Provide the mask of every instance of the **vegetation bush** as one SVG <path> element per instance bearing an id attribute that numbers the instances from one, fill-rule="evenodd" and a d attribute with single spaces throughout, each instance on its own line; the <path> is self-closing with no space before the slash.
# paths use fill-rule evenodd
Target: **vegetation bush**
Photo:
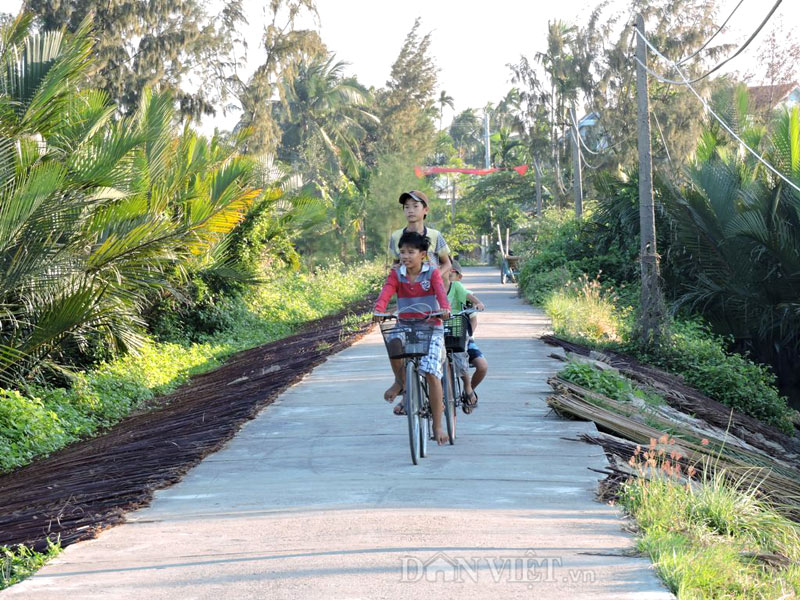
<path id="1" fill-rule="evenodd" d="M 580 241 L 595 234 L 589 227 L 578 225 L 572 217 L 563 211 L 547 211 L 529 240 L 520 278 L 521 291 L 529 300 L 542 306 L 552 319 L 555 333 L 567 339 L 599 348 L 609 347 L 631 354 L 639 359 L 683 376 L 688 383 L 715 400 L 789 433 L 793 431 L 787 400 L 778 393 L 776 378 L 769 367 L 754 362 L 746 356 L 729 351 L 732 338 L 717 335 L 699 319 L 674 318 L 668 325 L 671 342 L 656 352 L 644 350 L 634 337 L 634 307 L 638 301 L 638 285 L 623 284 L 612 288 L 612 278 L 603 279 L 600 274 L 580 270 L 587 266 L 599 264 L 603 261 L 593 256 L 590 262 L 579 257 L 590 247 Z"/>
<path id="2" fill-rule="evenodd" d="M 621 341 L 626 331 L 630 309 L 618 307 L 613 289 L 604 288 L 598 279 L 591 280 L 583 274 L 576 282 L 569 281 L 561 288 L 551 290 L 541 303 L 552 320 L 555 333 L 575 341 L 601 346 Z"/>
<path id="3" fill-rule="evenodd" d="M 683 376 L 687 383 L 712 398 L 730 407 L 790 433 L 794 430 L 790 418 L 792 412 L 787 405 L 786 399 L 779 394 L 776 387 L 776 377 L 767 366 L 758 364 L 739 354 L 726 351 L 726 347 L 733 340 L 715 334 L 699 319 L 687 321 L 676 320 L 670 325 L 671 343 L 656 353 L 646 353 L 629 343 L 627 348 L 647 362 Z"/>
<path id="4" fill-rule="evenodd" d="M 650 476 L 630 479 L 622 488 L 620 503 L 635 519 L 640 531 L 637 547 L 651 558 L 658 573 L 669 589 L 682 599 L 726 598 L 746 600 L 795 597 L 800 591 L 800 527 L 759 500 L 756 485 L 740 490 L 729 481 L 724 472 L 707 469 L 702 481 L 689 484 L 672 473 L 661 470 L 649 470 Z M 792 563 L 786 568 L 773 567 L 759 559 L 758 555 L 782 555 Z"/>
<path id="5" fill-rule="evenodd" d="M 663 404 L 663 399 L 654 392 L 646 392 L 636 387 L 625 377 L 614 371 L 597 369 L 592 364 L 571 361 L 559 372 L 558 377 L 604 395 L 619 402 L 630 402 L 633 396 L 652 404 Z"/>
<path id="6" fill-rule="evenodd" d="M 555 208 L 546 210 L 544 217 L 533 225 L 523 248 L 525 259 L 520 271 L 520 286 L 527 297 L 539 303 L 552 290 L 571 280 L 575 280 L 585 274 L 608 286 L 631 285 L 638 276 L 636 262 L 631 258 L 629 248 L 619 245 L 618 234 L 611 235 L 601 218 L 605 214 L 601 211 L 593 211 L 589 205 L 584 220 L 576 220 L 571 211 Z"/>
<path id="7" fill-rule="evenodd" d="M 24 546 L 10 547 L 0 545 L 0 591 L 32 575 L 48 561 L 60 553 L 61 549 L 59 544 L 51 542 L 45 552 L 36 552 Z"/>
<path id="8" fill-rule="evenodd" d="M 135 411 L 145 409 L 155 397 L 172 391 L 194 374 L 212 369 L 233 353 L 290 335 L 301 323 L 335 312 L 377 290 L 384 277 L 384 268 L 375 262 L 347 268 L 338 263 L 311 273 L 279 272 L 248 294 L 225 300 L 220 308 L 227 316 L 228 326 L 194 341 L 148 341 L 137 354 L 129 354 L 72 376 L 70 388 L 34 386 L 22 391 L 0 389 L 0 473 L 13 470 L 79 439 L 94 435 Z"/>

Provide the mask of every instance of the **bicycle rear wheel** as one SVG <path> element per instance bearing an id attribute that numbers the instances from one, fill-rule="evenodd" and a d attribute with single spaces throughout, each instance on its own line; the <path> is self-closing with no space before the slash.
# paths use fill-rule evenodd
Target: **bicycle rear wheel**
<path id="1" fill-rule="evenodd" d="M 421 410 L 419 437 L 420 443 L 420 457 L 427 457 L 428 449 L 428 442 L 433 432 L 429 403 L 425 401 L 427 407 L 425 410 Z"/>
<path id="2" fill-rule="evenodd" d="M 455 401 L 457 397 L 456 390 L 456 380 L 453 361 L 452 354 L 448 353 L 445 368 L 445 372 L 442 379 L 444 411 L 443 415 L 446 425 L 449 441 L 452 446 L 455 442 L 456 436 L 456 405 Z"/>
<path id="3" fill-rule="evenodd" d="M 417 373 L 416 366 L 412 360 L 406 361 L 405 384 L 405 408 L 408 420 L 410 450 L 413 465 L 417 465 L 420 457 L 420 419 L 419 415 L 420 399 L 421 392 Z"/>

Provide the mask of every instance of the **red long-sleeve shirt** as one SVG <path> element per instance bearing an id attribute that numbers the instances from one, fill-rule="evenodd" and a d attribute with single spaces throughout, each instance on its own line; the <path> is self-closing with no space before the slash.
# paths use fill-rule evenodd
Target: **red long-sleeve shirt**
<path id="1" fill-rule="evenodd" d="M 385 312 L 388 303 L 395 293 L 398 298 L 398 312 L 400 318 L 422 318 L 433 312 L 441 310 L 450 310 L 450 306 L 439 270 L 424 263 L 421 271 L 412 283 L 409 279 L 404 265 L 391 270 L 376 303 L 375 312 Z M 434 324 L 441 324 L 441 319 L 433 319 Z"/>

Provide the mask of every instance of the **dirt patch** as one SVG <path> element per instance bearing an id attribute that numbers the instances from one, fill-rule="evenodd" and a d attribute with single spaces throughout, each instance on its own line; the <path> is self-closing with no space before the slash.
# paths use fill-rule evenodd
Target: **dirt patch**
<path id="1" fill-rule="evenodd" d="M 368 299 L 351 306 L 341 313 L 311 322 L 299 334 L 232 356 L 223 367 L 196 377 L 173 393 L 161 399 L 162 408 L 127 418 L 103 435 L 71 445 L 55 454 L 0 478 L 0 545 L 24 544 L 40 551 L 46 548 L 48 539 L 60 538 L 62 546 L 93 537 L 101 530 L 124 521 L 126 512 L 148 505 L 155 490 L 175 484 L 192 467 L 209 454 L 219 449 L 248 421 L 286 389 L 331 355 L 347 347 L 366 333 L 370 326 L 368 321 L 343 327 L 342 318 L 349 314 L 362 314 L 371 310 L 375 299 Z"/>

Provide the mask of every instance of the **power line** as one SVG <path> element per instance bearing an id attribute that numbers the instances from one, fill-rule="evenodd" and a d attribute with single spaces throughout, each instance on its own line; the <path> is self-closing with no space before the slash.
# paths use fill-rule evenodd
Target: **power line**
<path id="1" fill-rule="evenodd" d="M 665 56 L 655 48 L 651 42 L 636 27 L 635 31 L 653 52 L 661 58 L 672 65 L 684 81 L 683 85 L 686 85 L 689 89 L 698 99 L 704 107 L 721 125 L 729 134 L 741 144 L 760 162 L 776 175 L 800 193 L 800 188 L 788 178 L 781 173 L 754 150 L 737 134 L 735 133 L 723 119 L 717 115 L 706 101 L 696 90 L 678 65 L 673 61 Z"/>
<path id="2" fill-rule="evenodd" d="M 602 153 L 590 150 L 583 140 L 580 134 L 580 130 L 576 118 L 575 114 L 571 111 L 569 111 L 570 116 L 574 127 L 574 134 L 579 140 L 582 147 L 588 152 L 593 155 L 599 155 Z"/>
<path id="3" fill-rule="evenodd" d="M 598 164 L 595 166 L 591 165 L 585 158 L 585 157 L 582 152 L 581 155 L 582 164 L 592 170 L 597 170 L 602 166 Z"/>
<path id="4" fill-rule="evenodd" d="M 690 55 L 684 58 L 677 62 L 678 65 L 681 65 L 690 60 L 699 54 L 702 50 L 706 48 L 711 41 L 718 35 L 727 24 L 737 11 L 740 7 L 743 4 L 744 0 L 739 0 L 738 4 L 734 8 L 727 18 L 723 23 L 711 37 L 696 51 Z"/>
<path id="5" fill-rule="evenodd" d="M 578 124 L 576 120 L 574 115 L 570 112 L 572 119 L 572 123 L 578 133 L 578 137 L 583 148 L 591 154 L 599 156 L 603 155 L 614 148 L 629 140 L 629 138 L 623 139 L 612 145 L 602 149 L 601 151 L 594 151 L 588 148 L 580 135 Z M 596 110 L 595 113 L 599 114 Z"/>
<path id="6" fill-rule="evenodd" d="M 658 118 L 655 111 L 651 110 L 650 112 L 654 119 L 657 126 L 664 149 L 669 163 L 673 171 L 676 172 L 675 166 L 672 160 L 667 146 L 665 137 Z"/>
<path id="7" fill-rule="evenodd" d="M 694 79 L 688 80 L 681 72 L 681 76 L 684 81 L 677 81 L 666 78 L 650 70 L 646 65 L 641 65 L 653 76 L 661 82 L 677 85 L 687 85 L 699 82 L 718 70 L 726 64 L 735 58 L 744 51 L 760 32 L 775 12 L 783 0 L 777 0 L 765 18 L 744 44 L 732 55 L 721 62 L 704 74 Z M 679 65 L 659 52 L 653 49 L 658 55 L 673 66 L 677 70 Z M 637 57 L 636 61 L 641 63 Z M 634 28 L 638 35 L 638 30 Z"/>

